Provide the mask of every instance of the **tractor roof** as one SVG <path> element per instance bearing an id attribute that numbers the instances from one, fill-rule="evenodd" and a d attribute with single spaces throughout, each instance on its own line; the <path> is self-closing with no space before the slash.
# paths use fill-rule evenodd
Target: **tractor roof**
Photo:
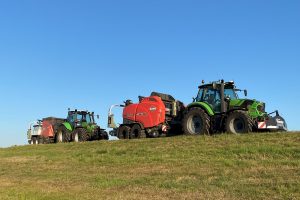
<path id="1" fill-rule="evenodd" d="M 76 113 L 89 114 L 93 114 L 93 112 L 86 111 L 76 110 L 70 110 L 69 113 Z"/>
<path id="2" fill-rule="evenodd" d="M 208 88 L 213 87 L 214 84 L 218 86 L 222 85 L 221 84 L 221 81 L 216 81 L 206 84 L 201 85 L 198 87 L 199 89 L 202 88 Z M 224 84 L 226 89 L 227 88 L 235 88 L 234 81 L 228 81 L 230 82 L 225 82 Z"/>

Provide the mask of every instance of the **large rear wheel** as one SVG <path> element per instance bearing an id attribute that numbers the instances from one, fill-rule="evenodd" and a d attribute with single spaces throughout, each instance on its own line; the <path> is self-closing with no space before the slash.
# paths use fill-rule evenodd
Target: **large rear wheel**
<path id="1" fill-rule="evenodd" d="M 226 130 L 228 133 L 239 134 L 247 133 L 252 132 L 253 124 L 250 117 L 247 113 L 248 112 L 244 111 L 238 110 L 239 111 L 234 111 L 230 114 L 229 115 L 226 122 Z"/>
<path id="2" fill-rule="evenodd" d="M 193 107 L 195 108 L 191 108 L 185 116 L 183 120 L 183 124 L 182 124 L 184 132 L 187 135 L 202 135 L 209 134 L 210 126 L 210 119 L 209 117 L 203 109 L 198 107 Z"/>
<path id="3" fill-rule="evenodd" d="M 130 127 L 124 125 L 124 126 L 119 127 L 118 132 L 118 138 L 121 139 L 129 139 L 130 131 Z"/>

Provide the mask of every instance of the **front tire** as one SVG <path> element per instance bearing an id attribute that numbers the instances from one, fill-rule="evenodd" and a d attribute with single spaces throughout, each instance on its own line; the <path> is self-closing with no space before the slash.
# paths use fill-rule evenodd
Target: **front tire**
<path id="1" fill-rule="evenodd" d="M 193 107 L 195 108 L 191 108 L 185 116 L 183 120 L 183 129 L 185 134 L 188 135 L 204 135 L 209 134 L 210 126 L 210 119 L 206 112 L 201 108 L 197 107 Z"/>
<path id="2" fill-rule="evenodd" d="M 242 111 L 241 110 L 237 111 L 233 111 L 229 116 L 227 119 L 226 124 L 226 129 L 227 133 L 238 134 L 240 134 L 252 132 L 253 125 L 252 124 L 251 118 L 249 116 L 246 111 Z"/>

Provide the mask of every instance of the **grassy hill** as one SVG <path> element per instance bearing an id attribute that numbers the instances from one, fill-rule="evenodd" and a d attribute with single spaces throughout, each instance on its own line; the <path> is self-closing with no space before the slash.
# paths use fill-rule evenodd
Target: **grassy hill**
<path id="1" fill-rule="evenodd" d="M 109 142 L 103 141 L 84 143 L 55 144 L 47 145 L 13 147 L 0 150 L 0 199 L 120 199 L 253 199 L 300 199 L 300 133 L 273 133 L 271 134 L 224 135 L 202 137 L 189 137 L 183 136 L 167 138 L 120 141 Z"/>

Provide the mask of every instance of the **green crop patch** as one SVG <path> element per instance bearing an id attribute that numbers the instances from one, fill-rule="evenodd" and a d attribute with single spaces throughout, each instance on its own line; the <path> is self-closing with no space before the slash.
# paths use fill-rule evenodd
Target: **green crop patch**
<path id="1" fill-rule="evenodd" d="M 300 199 L 300 133 L 296 132 L 290 133 L 255 133 L 240 135 L 233 135 L 223 134 L 211 136 L 183 136 L 148 139 L 111 141 L 100 141 L 92 142 L 22 146 L 0 149 L 0 199 L 140 199 L 259 199 Z"/>

